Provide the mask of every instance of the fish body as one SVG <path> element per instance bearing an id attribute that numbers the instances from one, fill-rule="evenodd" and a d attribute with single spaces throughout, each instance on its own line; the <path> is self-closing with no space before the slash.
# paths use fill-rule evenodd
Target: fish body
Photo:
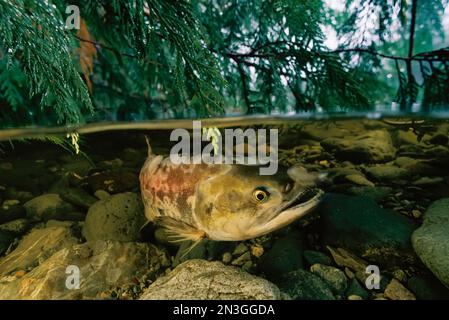
<path id="1" fill-rule="evenodd" d="M 314 187 L 318 179 L 318 174 L 308 172 L 302 167 L 280 168 L 274 176 L 263 176 L 259 174 L 259 167 L 239 164 L 173 164 L 169 157 L 150 154 L 140 172 L 140 185 L 147 218 L 164 228 L 173 241 L 181 241 L 188 240 L 197 241 L 205 238 L 220 241 L 239 241 L 257 237 L 283 227 L 304 215 L 317 206 L 323 194 L 321 190 Z"/>

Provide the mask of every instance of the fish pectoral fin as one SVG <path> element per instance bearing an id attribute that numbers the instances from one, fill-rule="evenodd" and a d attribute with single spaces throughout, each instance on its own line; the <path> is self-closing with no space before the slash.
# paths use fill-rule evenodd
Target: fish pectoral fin
<path id="1" fill-rule="evenodd" d="M 205 232 L 194 227 L 188 224 L 175 219 L 170 217 L 165 216 L 163 217 L 158 217 L 155 222 L 159 226 L 165 230 L 167 237 L 170 242 L 175 242 L 192 241 L 196 242 L 201 240 L 207 237 Z"/>

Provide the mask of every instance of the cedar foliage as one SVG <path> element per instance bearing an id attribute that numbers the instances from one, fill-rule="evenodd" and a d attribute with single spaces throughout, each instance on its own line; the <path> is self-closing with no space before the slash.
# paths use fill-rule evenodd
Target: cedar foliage
<path id="1" fill-rule="evenodd" d="M 432 47 L 432 40 L 444 38 L 442 17 L 449 0 L 346 0 L 347 11 L 334 12 L 321 0 L 176 0 L 0 0 L 0 128 L 33 124 L 48 126 L 108 120 L 136 120 L 160 118 L 207 117 L 236 111 L 250 114 L 294 111 L 339 111 L 368 110 L 380 103 L 390 103 L 394 99 L 406 110 L 412 102 L 420 101 L 425 111 L 447 106 L 449 85 L 448 49 Z M 415 44 L 413 56 L 408 56 L 410 42 L 407 37 L 399 39 L 391 36 L 398 33 L 409 34 L 412 3 L 417 3 Z M 331 25 L 339 31 L 339 50 L 331 51 L 324 44 L 325 37 L 322 26 Z M 70 4 L 80 8 L 80 30 L 70 30 L 65 27 L 69 14 L 65 11 Z M 374 28 L 359 28 L 364 19 L 372 19 L 374 15 L 377 22 Z M 396 74 L 391 81 L 385 80 L 387 72 Z M 405 72 L 405 63 L 413 72 Z"/>

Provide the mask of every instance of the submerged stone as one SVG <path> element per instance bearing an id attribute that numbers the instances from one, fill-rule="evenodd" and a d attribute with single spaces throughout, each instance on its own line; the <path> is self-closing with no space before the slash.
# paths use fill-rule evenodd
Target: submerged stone
<path id="1" fill-rule="evenodd" d="M 424 214 L 423 218 L 424 220 L 422 226 L 413 233 L 412 240 L 413 246 L 417 254 L 422 261 L 444 285 L 449 288 L 449 198 L 445 198 L 434 202 L 427 210 Z"/>
<path id="2" fill-rule="evenodd" d="M 263 273 L 269 280 L 276 282 L 282 275 L 295 270 L 304 268 L 303 257 L 303 246 L 301 240 L 298 235 L 290 234 L 277 240 L 276 241 L 271 249 L 261 257 L 258 267 L 259 272 Z"/>
<path id="3" fill-rule="evenodd" d="M 106 241 L 97 241 L 95 242 L 63 247 L 30 271 L 21 272 L 19 276 L 10 276 L 7 281 L 0 280 L 0 299 L 98 299 L 101 292 L 110 288 L 134 283 L 135 279 L 147 274 L 154 278 L 161 271 L 161 267 L 166 264 L 167 258 L 164 252 L 149 244 L 137 243 L 125 243 Z"/>
<path id="4" fill-rule="evenodd" d="M 328 283 L 332 289 L 333 292 L 337 294 L 342 294 L 346 291 L 347 287 L 347 279 L 343 271 L 335 267 L 318 264 L 313 264 L 310 269 L 311 272 L 317 275 Z"/>
<path id="5" fill-rule="evenodd" d="M 79 209 L 78 209 L 71 204 L 66 202 L 57 194 L 48 193 L 37 197 L 24 204 L 27 213 L 27 217 L 35 221 L 62 220 L 69 220 L 78 221 L 84 219 L 85 214 L 79 213 Z"/>
<path id="6" fill-rule="evenodd" d="M 336 299 L 331 290 L 330 286 L 323 280 L 319 277 L 308 271 L 302 270 L 297 270 L 283 275 L 281 279 L 278 283 L 280 289 L 284 292 L 288 294 L 292 299 L 299 300 L 334 300 Z"/>
<path id="7" fill-rule="evenodd" d="M 280 299 L 281 295 L 280 291 L 275 285 L 264 279 L 249 274 L 239 268 L 224 265 L 220 262 L 211 262 L 197 259 L 187 261 L 179 265 L 167 275 L 156 280 L 143 294 L 140 299 L 144 300 L 187 299 L 239 300 L 268 299 Z"/>
<path id="8" fill-rule="evenodd" d="M 377 163 L 386 162 L 394 159 L 396 152 L 389 134 L 387 130 L 373 130 L 368 132 L 357 135 L 345 136 L 341 138 L 329 138 L 322 141 L 321 144 L 325 150 L 334 153 L 336 157 L 342 160 L 348 160 L 355 163 Z"/>
<path id="9" fill-rule="evenodd" d="M 365 197 L 357 197 L 338 194 L 329 194 L 324 199 L 320 209 L 321 215 L 322 237 L 325 244 L 333 246 L 346 248 L 367 259 L 381 264 L 390 266 L 414 263 L 415 258 L 411 244 L 410 237 L 415 228 L 414 222 L 394 212 L 388 211 L 380 207 L 373 199 Z"/>
<path id="10" fill-rule="evenodd" d="M 143 210 L 143 206 L 141 198 L 135 193 L 128 192 L 115 195 L 97 202 L 91 206 L 87 214 L 83 230 L 83 234 L 88 241 L 103 240 L 130 241 L 135 241 L 139 239 L 140 233 L 140 229 L 146 221 Z"/>

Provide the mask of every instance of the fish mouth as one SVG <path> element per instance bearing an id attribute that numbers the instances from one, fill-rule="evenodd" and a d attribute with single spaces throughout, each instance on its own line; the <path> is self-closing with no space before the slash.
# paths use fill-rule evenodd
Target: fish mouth
<path id="1" fill-rule="evenodd" d="M 277 211 L 267 216 L 268 219 L 264 221 L 264 223 L 249 229 L 247 233 L 248 234 L 247 239 L 262 235 L 271 232 L 287 225 L 305 215 L 315 208 L 317 207 L 324 195 L 324 191 L 318 188 L 314 188 L 307 188 L 301 192 L 293 199 Z"/>
<path id="2" fill-rule="evenodd" d="M 313 203 L 314 203 L 318 204 L 324 194 L 324 193 L 321 189 L 317 188 L 307 188 L 298 195 L 284 207 L 280 210 L 282 211 L 301 208 L 302 207 L 308 206 Z"/>

